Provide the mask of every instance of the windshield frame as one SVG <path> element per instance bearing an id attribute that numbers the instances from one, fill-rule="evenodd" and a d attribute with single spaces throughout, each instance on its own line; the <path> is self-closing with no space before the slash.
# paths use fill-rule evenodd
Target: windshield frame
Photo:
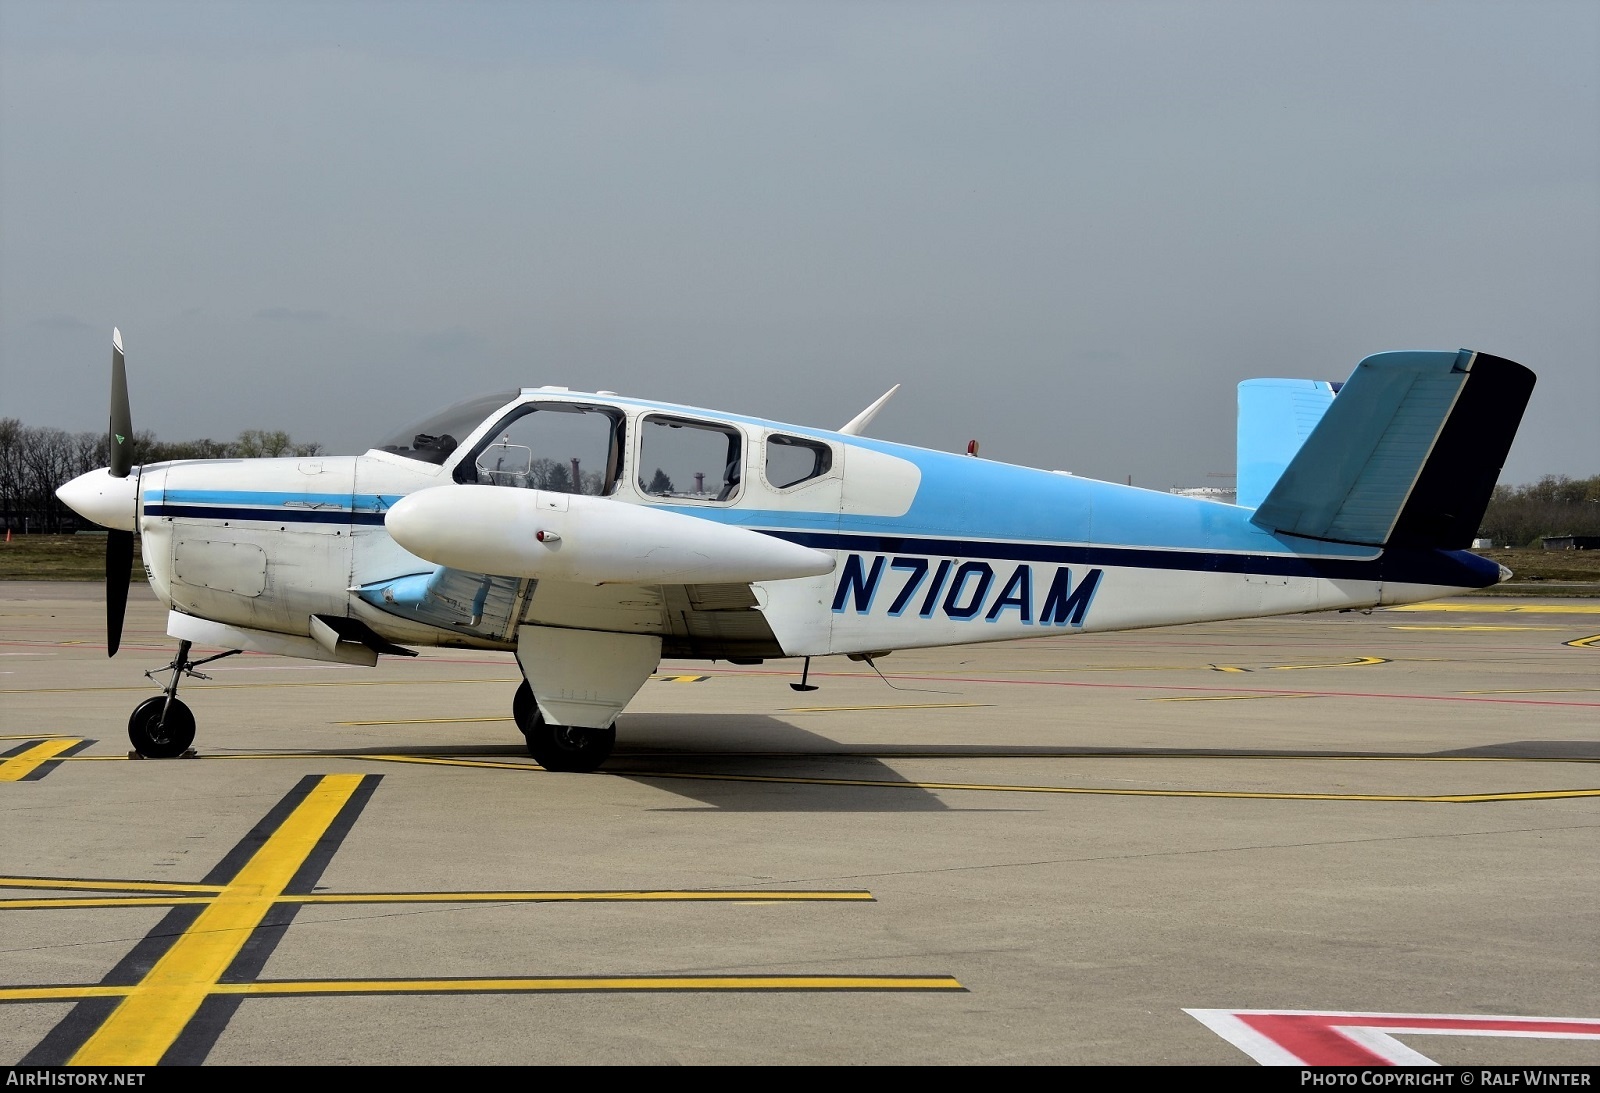
<path id="1" fill-rule="evenodd" d="M 587 496 L 614 496 L 623 478 L 623 468 L 627 461 L 628 416 L 623 408 L 611 403 L 592 401 L 582 398 L 560 398 L 538 397 L 542 393 L 524 391 L 515 404 L 491 416 L 494 426 L 456 450 L 463 455 L 452 471 L 453 480 L 462 484 L 478 484 L 476 459 L 495 442 L 495 438 L 517 421 L 541 411 L 580 414 L 599 413 L 611 421 L 607 467 L 610 474 L 601 493 Z"/>
<path id="2" fill-rule="evenodd" d="M 410 422 L 370 450 L 434 466 L 443 466 L 472 441 L 486 423 L 499 420 L 507 406 L 522 399 L 522 389 L 516 389 L 505 393 L 483 394 L 459 401 L 443 409 Z"/>

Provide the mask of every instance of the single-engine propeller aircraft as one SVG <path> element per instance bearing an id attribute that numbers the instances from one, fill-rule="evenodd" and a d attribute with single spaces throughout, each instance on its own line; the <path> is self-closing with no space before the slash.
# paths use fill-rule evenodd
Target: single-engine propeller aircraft
<path id="1" fill-rule="evenodd" d="M 108 654 L 120 645 L 135 531 L 142 536 L 144 568 L 179 645 L 164 692 L 138 705 L 128 722 L 132 746 L 146 758 L 177 757 L 192 744 L 196 720 L 177 694 L 179 681 L 209 661 L 245 650 L 370 666 L 382 655 L 417 655 L 411 646 L 458 646 L 514 652 L 522 673 L 512 712 L 534 759 L 548 770 L 593 771 L 612 753 L 617 718 L 664 657 L 759 663 L 767 658 L 878 657 L 897 649 L 1409 603 L 1494 585 L 1510 571 L 1468 551 L 1534 385 L 1534 374 L 1516 362 L 1472 351 L 1385 352 L 1363 359 L 1347 381 L 1249 380 L 1239 384 L 1237 504 L 1176 495 L 870 439 L 862 433 L 894 389 L 837 431 L 562 387 L 525 388 L 459 402 L 359 456 L 176 461 L 133 467 L 127 445 L 132 432 L 121 335 L 113 332 L 110 466 L 75 478 L 57 492 L 73 510 L 107 528 Z M 226 651 L 192 661 L 194 645 Z"/>

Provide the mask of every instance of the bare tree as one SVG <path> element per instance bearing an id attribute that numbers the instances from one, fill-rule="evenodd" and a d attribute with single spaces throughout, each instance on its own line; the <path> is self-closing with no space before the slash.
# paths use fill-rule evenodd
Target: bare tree
<path id="1" fill-rule="evenodd" d="M 84 522 L 64 506 L 55 495 L 55 489 L 76 476 L 109 463 L 109 440 L 103 432 L 70 433 L 56 428 L 27 426 L 14 417 L 0 419 L 0 527 L 16 531 L 47 533 L 77 530 Z M 172 460 L 318 455 L 323 451 L 320 443 L 297 443 L 284 431 L 245 430 L 236 441 L 201 440 L 172 443 L 161 441 L 150 431 L 138 431 L 129 439 L 133 463 L 141 465 Z"/>

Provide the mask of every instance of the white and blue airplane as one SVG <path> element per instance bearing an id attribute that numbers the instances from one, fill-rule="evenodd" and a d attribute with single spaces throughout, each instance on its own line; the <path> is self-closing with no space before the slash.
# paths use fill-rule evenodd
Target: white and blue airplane
<path id="1" fill-rule="evenodd" d="M 613 751 L 616 720 L 664 657 L 735 662 L 845 655 L 865 661 L 901 649 L 1402 604 L 1495 585 L 1510 572 L 1468 551 L 1534 385 L 1534 373 L 1507 359 L 1469 351 L 1386 352 L 1363 359 L 1347 381 L 1249 380 L 1239 384 L 1237 504 L 1227 504 L 870 439 L 861 434 L 894 389 L 837 431 L 551 385 L 477 397 L 422 420 L 362 456 L 176 461 L 133 467 L 125 441 L 132 434 L 121 335 L 114 331 L 110 466 L 69 481 L 57 493 L 77 513 L 108 528 L 108 653 L 118 650 L 136 531 L 147 575 L 179 646 L 165 691 L 138 705 L 128 723 L 133 748 L 148 758 L 180 756 L 192 745 L 196 721 L 176 690 L 197 666 L 244 650 L 369 666 L 381 655 L 415 655 L 414 645 L 514 651 L 523 675 L 512 710 L 534 760 L 551 771 L 594 771 Z M 194 645 L 225 652 L 191 661 Z"/>

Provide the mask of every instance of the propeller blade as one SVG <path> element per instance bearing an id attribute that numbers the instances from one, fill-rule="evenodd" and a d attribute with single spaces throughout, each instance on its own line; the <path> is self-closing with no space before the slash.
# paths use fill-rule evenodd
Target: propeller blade
<path id="1" fill-rule="evenodd" d="M 134 545 L 133 532 L 114 528 L 108 531 L 106 553 L 107 655 L 114 657 L 120 646 L 130 582 Z M 119 329 L 113 328 L 112 378 L 109 423 L 109 475 L 115 478 L 127 478 L 132 468 L 131 448 L 132 426 L 123 347 Z"/>
<path id="2" fill-rule="evenodd" d="M 129 589 L 134 548 L 133 532 L 113 529 L 107 532 L 106 565 L 107 645 L 108 656 L 115 656 L 120 644 Z"/>
<path id="3" fill-rule="evenodd" d="M 119 329 L 114 328 L 113 335 L 112 377 L 109 431 L 109 474 L 120 479 L 128 476 L 132 467 L 131 452 L 132 428 L 124 355 Z"/>

